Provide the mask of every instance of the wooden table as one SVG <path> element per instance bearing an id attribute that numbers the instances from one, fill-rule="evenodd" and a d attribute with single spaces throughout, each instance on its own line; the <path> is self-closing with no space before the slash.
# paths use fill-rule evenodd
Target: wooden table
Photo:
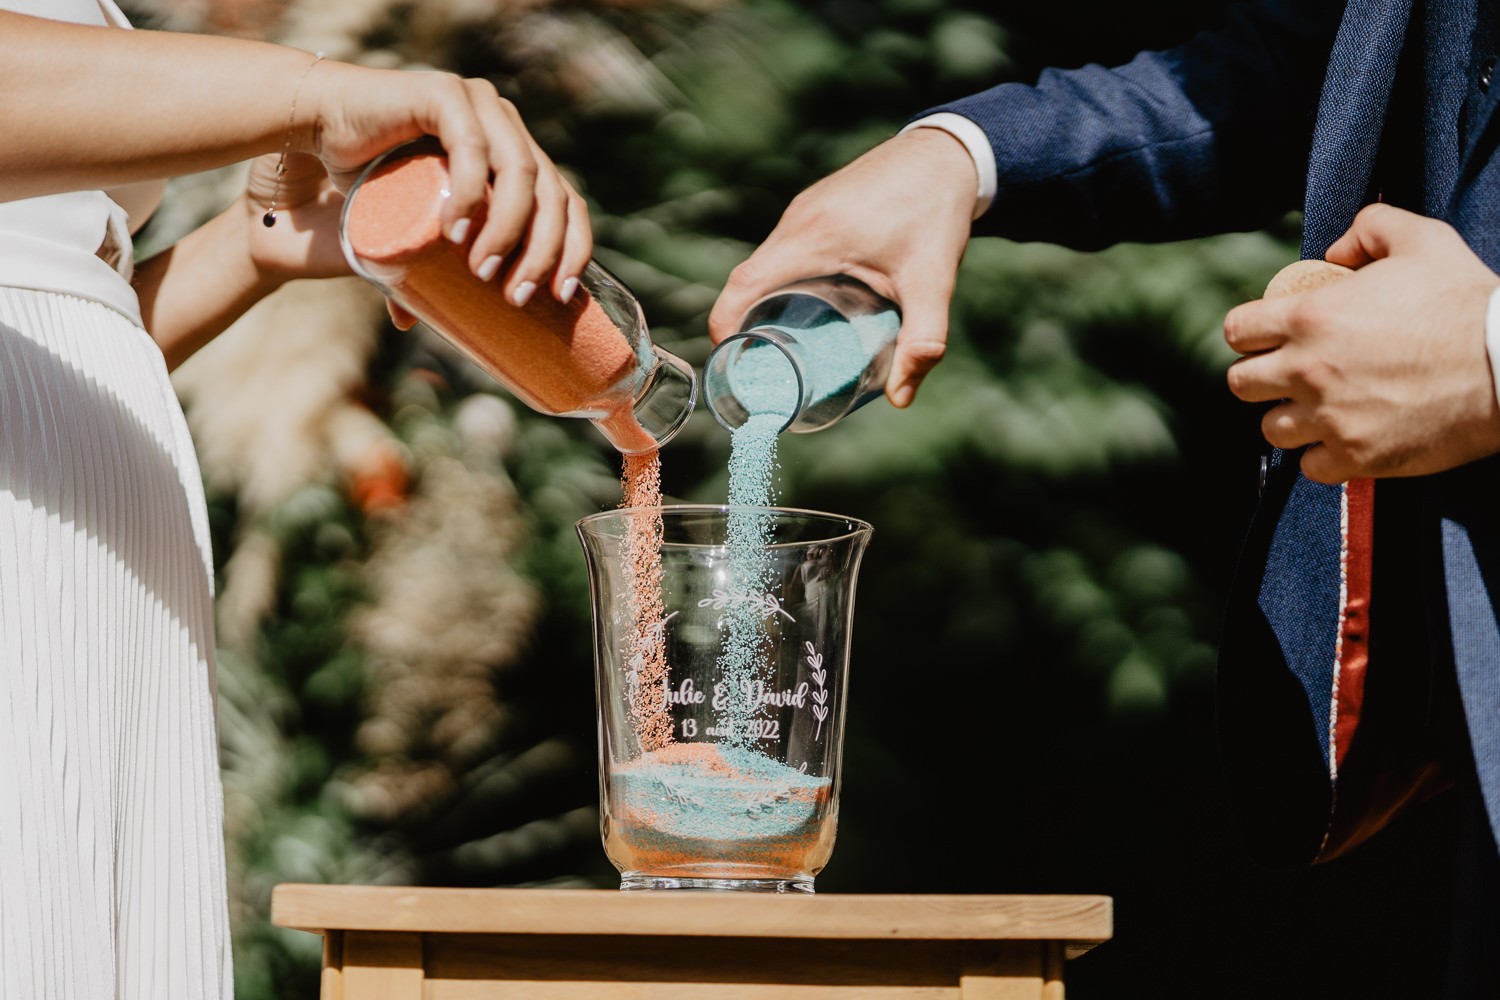
<path id="1" fill-rule="evenodd" d="M 1061 1000 L 1064 961 L 1108 939 L 1112 932 L 1112 899 L 1102 895 L 775 895 L 682 891 L 409 888 L 284 884 L 274 888 L 271 922 L 324 935 L 321 1000 L 790 1000 Z"/>

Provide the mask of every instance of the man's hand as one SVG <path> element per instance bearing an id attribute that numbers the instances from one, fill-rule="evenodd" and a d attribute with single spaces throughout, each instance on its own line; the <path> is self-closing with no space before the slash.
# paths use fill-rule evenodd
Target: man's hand
<path id="1" fill-rule="evenodd" d="M 948 310 L 958 267 L 969 237 L 978 181 L 972 159 L 959 141 L 937 128 L 919 128 L 894 137 L 797 195 L 765 242 L 733 271 L 708 320 L 710 335 L 716 343 L 735 333 L 740 317 L 758 299 L 797 279 L 842 273 L 858 279 L 902 307 L 903 321 L 885 393 L 897 407 L 909 406 L 922 379 L 944 355 L 948 326 Z"/>
<path id="2" fill-rule="evenodd" d="M 1358 270 L 1347 278 L 1300 294 L 1242 304 L 1225 316 L 1225 337 L 1230 347 L 1243 356 L 1228 369 L 1229 390 L 1246 402 L 1281 401 L 1265 415 L 1261 426 L 1267 442 L 1284 450 L 1308 445 L 1300 464 L 1304 476 L 1323 483 L 1339 483 L 1355 477 L 1415 476 L 1442 471 L 1500 452 L 1500 408 L 1484 341 L 1488 298 L 1500 281 L 1448 224 L 1378 203 L 1361 210 L 1350 230 L 1329 249 L 1326 260 Z"/>

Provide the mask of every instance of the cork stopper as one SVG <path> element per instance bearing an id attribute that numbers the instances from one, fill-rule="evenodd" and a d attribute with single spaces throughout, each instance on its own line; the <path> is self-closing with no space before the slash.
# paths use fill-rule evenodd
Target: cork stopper
<path id="1" fill-rule="evenodd" d="M 1284 267 L 1272 277 L 1263 294 L 1264 299 L 1280 298 L 1313 290 L 1353 274 L 1354 269 L 1322 260 L 1307 259 L 1297 261 Z"/>

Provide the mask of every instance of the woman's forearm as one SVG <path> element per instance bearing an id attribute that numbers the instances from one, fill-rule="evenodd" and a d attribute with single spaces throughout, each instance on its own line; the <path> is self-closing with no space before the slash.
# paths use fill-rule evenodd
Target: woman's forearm
<path id="1" fill-rule="evenodd" d="M 251 40 L 147 30 L 130 31 L 65 23 L 0 10 L 0 50 L 5 67 L 0 76 L 0 121 L 4 121 L 5 141 L 0 144 L 0 201 L 168 177 L 224 165 L 280 148 L 286 140 L 293 94 L 313 56 L 299 50 Z"/>
<path id="2" fill-rule="evenodd" d="M 250 159 L 264 153 L 312 154 L 320 178 L 345 191 L 374 156 L 424 134 L 436 137 L 449 157 L 450 193 L 440 208 L 440 221 L 449 238 L 468 247 L 470 271 L 493 273 L 493 260 L 520 255 L 506 271 L 507 295 L 526 285 L 551 286 L 555 295 L 587 265 L 591 250 L 586 205 L 527 131 L 516 108 L 486 80 L 444 73 L 358 67 L 276 44 L 214 36 L 82 26 L 0 10 L 0 201 L 76 190 L 111 189 L 127 183 L 168 178 Z M 476 234 L 470 231 L 470 220 L 484 206 L 486 215 Z"/>
<path id="3" fill-rule="evenodd" d="M 245 230 L 252 224 L 251 213 L 242 203 L 244 197 L 169 248 L 138 264 L 133 282 L 139 298 L 144 326 L 161 348 L 169 369 L 174 369 L 230 325 L 250 307 L 280 286 L 283 280 L 257 267 L 246 249 L 249 243 Z"/>

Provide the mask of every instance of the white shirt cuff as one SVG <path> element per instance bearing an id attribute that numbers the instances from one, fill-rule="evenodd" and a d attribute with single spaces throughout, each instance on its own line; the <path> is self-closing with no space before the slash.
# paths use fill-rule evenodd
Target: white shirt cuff
<path id="1" fill-rule="evenodd" d="M 1491 293 L 1486 314 L 1485 337 L 1489 362 L 1496 391 L 1500 395 L 1500 286 Z"/>
<path id="2" fill-rule="evenodd" d="M 997 169 L 993 150 L 983 130 L 972 120 L 951 112 L 939 112 L 913 121 L 902 129 L 902 133 L 921 127 L 936 128 L 947 132 L 963 144 L 973 160 L 978 176 L 978 190 L 972 218 L 977 219 L 988 210 L 996 194 L 997 180 Z"/>

